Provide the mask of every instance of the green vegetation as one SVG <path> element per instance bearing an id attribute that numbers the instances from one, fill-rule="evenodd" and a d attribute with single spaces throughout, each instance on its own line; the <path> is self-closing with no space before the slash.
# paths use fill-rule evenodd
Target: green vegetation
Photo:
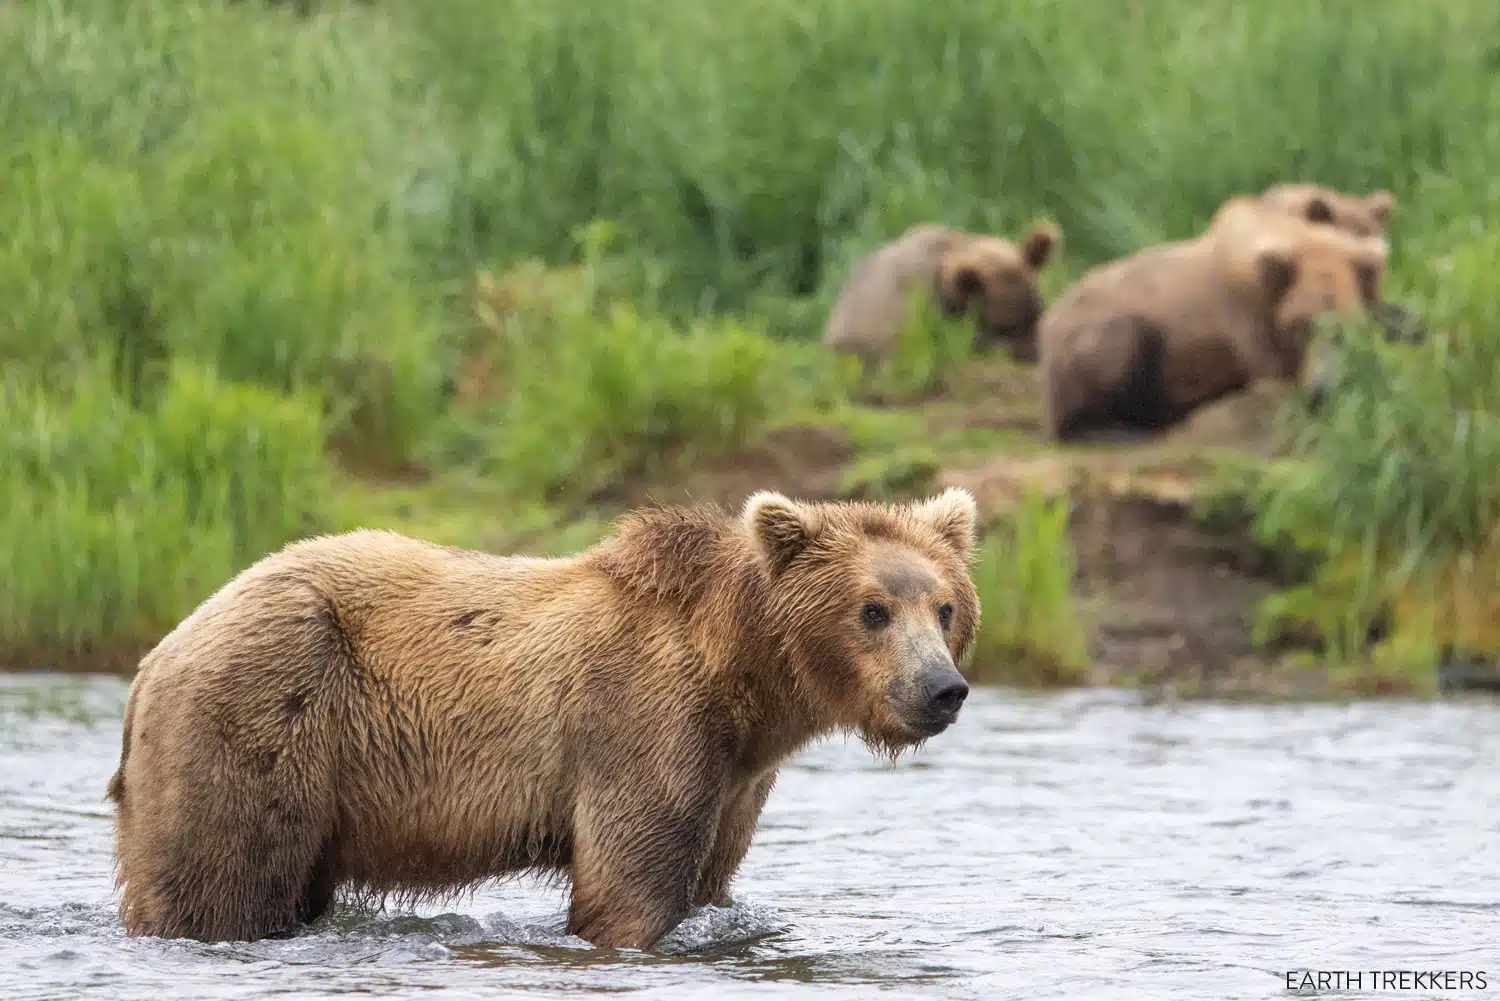
<path id="1" fill-rule="evenodd" d="M 896 396 L 950 395 L 899 410 L 850 403 L 848 371 L 816 348 L 821 321 L 855 258 L 918 221 L 1017 235 L 1034 217 L 1056 219 L 1065 234 L 1060 266 L 1045 272 L 1049 296 L 1088 265 L 1199 228 L 1225 196 L 1293 178 L 1399 194 L 1390 295 L 1424 312 L 1438 337 L 1427 350 L 1354 350 L 1334 410 L 1305 436 L 1301 463 L 1253 487 L 1263 536 L 1313 548 L 1320 571 L 1266 615 L 1312 623 L 1336 653 L 1354 655 L 1375 612 L 1394 607 L 1401 640 L 1500 653 L 1484 596 L 1495 582 L 1500 439 L 1494 275 L 1500 259 L 1493 166 L 1500 151 L 1500 13 L 1481 1 L 1327 0 L 1292 5 L 1183 0 L 1121 5 L 1083 0 L 679 3 L 486 0 L 296 4 L 218 0 L 13 0 L 0 11 L 0 303 L 0 499 L 0 659 L 7 663 L 125 662 L 248 561 L 300 534 L 381 523 L 460 543 L 549 551 L 596 535 L 626 481 L 664 481 L 798 421 L 848 426 L 856 453 L 839 481 L 851 494 L 889 496 L 922 488 L 943 463 L 1027 446 L 1012 428 L 970 426 L 952 403 L 965 352 L 945 337 L 907 342 L 890 378 Z M 986 551 L 987 649 L 1045 651 L 1074 666 L 1059 516 L 1027 507 Z"/>
<path id="2" fill-rule="evenodd" d="M 85 371 L 65 395 L 16 384 L 0 385 L 0 436 L 6 460 L 0 483 L 6 502 L 0 517 L 0 618 L 9 650 L 39 657 L 55 656 L 59 647 L 75 657 L 106 656 L 145 644 L 249 562 L 310 528 L 305 518 L 321 510 L 328 478 L 324 444 L 328 432 L 314 401 L 282 395 L 262 387 L 223 381 L 197 364 L 176 359 L 150 407 L 131 407 L 109 381 Z"/>
<path id="3" fill-rule="evenodd" d="M 1368 337 L 1348 337 L 1342 352 L 1342 385 L 1326 415 L 1302 429 L 1301 463 L 1264 474 L 1250 494 L 1258 514 L 1256 532 L 1267 543 L 1313 554 L 1316 570 L 1308 582 L 1266 603 L 1261 628 L 1266 636 L 1294 626 L 1312 627 L 1335 661 L 1346 661 L 1364 652 L 1373 625 L 1390 616 L 1391 637 L 1374 650 L 1411 670 L 1449 653 L 1486 656 L 1500 653 L 1493 595 L 1500 584 L 1500 403 L 1494 378 L 1497 342 L 1490 333 L 1494 317 L 1477 296 L 1435 336 L 1430 356 L 1414 364 L 1405 352 Z"/>
<path id="4" fill-rule="evenodd" d="M 581 267 L 552 272 L 534 262 L 510 272 L 502 282 L 487 278 L 479 285 L 478 330 L 467 358 L 475 405 L 451 413 L 433 460 L 442 465 L 465 464 L 505 486 L 514 499 L 585 502 L 626 478 L 654 478 L 666 461 L 683 463 L 743 446 L 787 408 L 838 396 L 842 385 L 814 345 L 775 342 L 751 321 L 729 317 L 707 318 L 679 324 L 612 295 L 606 283 L 613 264 L 599 240 L 590 240 Z"/>
<path id="5" fill-rule="evenodd" d="M 937 392 L 949 388 L 949 382 L 974 356 L 974 326 L 971 318 L 951 318 L 943 315 L 930 295 L 924 295 L 916 288 L 907 296 L 907 312 L 886 362 L 871 373 L 867 398 L 889 404 L 919 402 Z"/>
<path id="6" fill-rule="evenodd" d="M 971 659 L 974 677 L 983 682 L 1019 685 L 1082 684 L 1088 677 L 1089 659 L 1085 629 L 1071 591 L 1074 566 L 1069 531 L 1071 508 L 1068 498 L 1050 499 L 1037 492 L 1028 492 L 1009 516 L 997 523 L 985 537 L 973 572 L 982 607 L 982 624 Z"/>

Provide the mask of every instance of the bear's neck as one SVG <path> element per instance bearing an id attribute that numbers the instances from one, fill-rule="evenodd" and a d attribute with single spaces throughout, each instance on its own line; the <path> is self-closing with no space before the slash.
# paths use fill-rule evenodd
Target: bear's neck
<path id="1" fill-rule="evenodd" d="M 790 653 L 785 646 L 783 624 L 777 621 L 761 562 L 735 520 L 715 508 L 643 508 L 625 516 L 616 535 L 591 550 L 585 558 L 622 590 L 668 606 L 688 627 L 709 671 L 721 674 L 736 693 L 735 704 L 750 730 L 774 733 L 776 744 L 787 743 L 794 748 L 831 727 L 820 725 L 808 694 L 796 680 Z"/>

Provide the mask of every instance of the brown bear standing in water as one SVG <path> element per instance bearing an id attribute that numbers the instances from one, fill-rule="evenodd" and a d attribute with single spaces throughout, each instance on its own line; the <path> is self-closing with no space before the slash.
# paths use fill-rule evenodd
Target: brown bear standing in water
<path id="1" fill-rule="evenodd" d="M 952 489 L 916 504 L 800 503 L 768 491 L 750 496 L 738 517 L 714 508 L 640 509 L 624 518 L 616 535 L 568 558 L 496 557 L 369 530 L 297 542 L 249 567 L 201 605 L 144 657 L 127 701 L 120 766 L 108 785 L 117 809 L 116 857 L 127 933 L 206 940 L 244 940 L 279 934 L 324 913 L 338 887 L 409 900 L 434 897 L 523 870 L 572 873 L 568 931 L 601 946 L 648 948 L 699 904 L 724 903 L 781 763 L 815 737 L 843 729 L 891 757 L 945 730 L 957 717 L 969 689 L 955 665 L 970 646 L 981 612 L 969 569 L 977 513 L 970 494 Z"/>
<path id="2" fill-rule="evenodd" d="M 1034 363 L 1036 326 L 1044 306 L 1038 286 L 1038 274 L 1052 258 L 1061 233 L 1055 226 L 1038 222 L 1019 246 L 1010 241 L 935 224 L 919 224 L 863 258 L 854 268 L 828 318 L 823 337 L 825 345 L 860 357 L 868 370 L 883 362 L 908 318 L 908 304 L 911 294 L 931 294 L 946 317 L 959 318 L 974 310 L 980 350 L 1003 343 L 1017 361 Z"/>
<path id="3" fill-rule="evenodd" d="M 1390 191 L 1381 189 L 1364 196 L 1350 195 L 1322 185 L 1299 183 L 1273 185 L 1259 195 L 1260 204 L 1275 211 L 1285 212 L 1315 224 L 1330 225 L 1358 237 L 1383 238 L 1396 203 L 1395 197 Z"/>
<path id="4" fill-rule="evenodd" d="M 1326 313 L 1349 319 L 1377 303 L 1387 257 L 1384 238 L 1358 238 L 1331 226 L 1313 224 L 1245 197 L 1227 202 L 1207 231 L 1195 238 L 1150 248 L 1091 271 L 1059 298 L 1040 323 L 1041 376 L 1046 427 L 1051 437 L 1063 441 L 1122 433 L 1131 436 L 1158 432 L 1179 423 L 1194 409 L 1265 378 L 1299 381 L 1316 317 Z"/>

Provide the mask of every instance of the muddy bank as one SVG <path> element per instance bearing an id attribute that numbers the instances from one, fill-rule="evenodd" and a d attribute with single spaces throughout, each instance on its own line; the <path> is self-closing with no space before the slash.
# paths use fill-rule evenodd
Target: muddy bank
<path id="1" fill-rule="evenodd" d="M 75 649 L 43 648 L 0 645 L 0 672 L 54 671 L 81 674 L 107 674 L 128 675 L 134 673 L 139 662 L 152 647 L 157 640 L 143 641 L 136 640 L 110 644 L 81 646 Z"/>
<path id="2" fill-rule="evenodd" d="M 1291 567 L 1252 541 L 1247 518 L 1204 519 L 1197 504 L 1226 459 L 1255 462 L 1279 453 L 1285 438 L 1276 416 L 1283 394 L 1261 389 L 1208 409 L 1175 433 L 1151 442 L 1056 449 L 1040 440 L 1030 373 L 1003 366 L 977 366 L 955 387 L 904 408 L 924 417 L 931 450 L 882 463 L 879 447 L 862 446 L 848 424 L 835 421 L 782 427 L 752 448 L 694 467 L 665 482 L 627 484 L 607 499 L 620 508 L 646 503 L 714 502 L 734 508 L 754 489 L 770 488 L 808 499 L 909 499 L 951 484 L 972 490 L 990 527 L 1004 521 L 1028 493 L 1070 501 L 1069 533 L 1076 563 L 1072 592 L 1088 633 L 1092 682 L 1191 695 L 1312 697 L 1347 692 L 1349 683 L 1288 662 L 1288 648 L 1260 649 L 1252 640 L 1255 609 L 1260 600 L 1293 580 Z"/>
<path id="3" fill-rule="evenodd" d="M 1076 565 L 1072 587 L 1088 637 L 1094 683 L 1158 689 L 1168 694 L 1210 696 L 1315 697 L 1339 690 L 1324 673 L 1291 665 L 1287 648 L 1262 649 L 1252 640 L 1255 610 L 1261 600 L 1294 580 L 1286 560 L 1252 541 L 1247 522 L 1239 518 L 1206 519 L 1197 506 L 1214 470 L 1212 459 L 1144 454 L 1123 451 L 1023 460 L 1000 458 L 977 468 L 947 471 L 938 480 L 973 490 L 989 520 L 1001 521 L 1028 492 L 1070 501 L 1069 533 Z"/>

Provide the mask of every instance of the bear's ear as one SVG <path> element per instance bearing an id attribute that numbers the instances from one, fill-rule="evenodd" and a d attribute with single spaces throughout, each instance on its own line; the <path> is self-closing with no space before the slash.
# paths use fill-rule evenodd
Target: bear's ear
<path id="1" fill-rule="evenodd" d="M 1022 257 L 1033 271 L 1040 271 L 1052 258 L 1055 248 L 1061 237 L 1061 232 L 1056 226 L 1045 222 L 1036 222 L 1022 245 Z"/>
<path id="2" fill-rule="evenodd" d="M 1292 286 L 1296 279 L 1297 263 L 1293 255 L 1284 247 L 1275 244 L 1262 247 L 1256 252 L 1255 263 L 1257 277 L 1269 303 L 1274 306 L 1280 303 Z"/>
<path id="3" fill-rule="evenodd" d="M 949 487 L 936 496 L 914 505 L 913 512 L 920 519 L 931 525 L 944 540 L 953 547 L 960 557 L 967 560 L 973 550 L 978 513 L 975 499 L 969 491 L 960 487 Z"/>
<path id="4" fill-rule="evenodd" d="M 1314 195 L 1309 200 L 1304 210 L 1304 217 L 1308 222 L 1318 224 L 1334 224 L 1334 213 L 1328 201 L 1322 195 Z"/>
<path id="5" fill-rule="evenodd" d="M 1388 190 L 1382 189 L 1369 194 L 1366 199 L 1366 205 L 1371 214 L 1383 228 L 1387 225 L 1396 205 L 1396 200 L 1394 194 Z"/>
<path id="6" fill-rule="evenodd" d="M 782 572 L 817 536 L 821 528 L 821 519 L 815 512 L 775 491 L 763 490 L 750 495 L 745 502 L 741 517 L 745 528 L 763 560 L 774 573 Z"/>

